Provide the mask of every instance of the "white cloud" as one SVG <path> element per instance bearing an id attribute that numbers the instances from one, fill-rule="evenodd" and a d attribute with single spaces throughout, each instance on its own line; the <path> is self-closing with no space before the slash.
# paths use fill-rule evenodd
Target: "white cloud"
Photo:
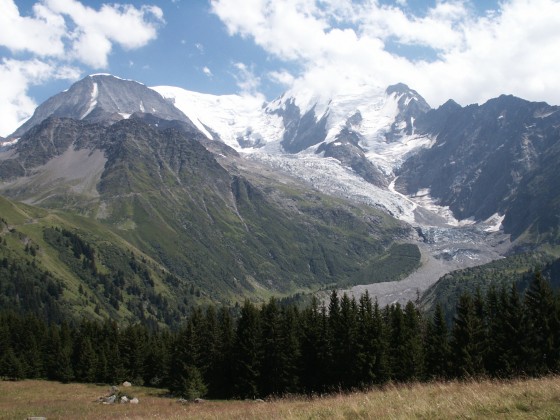
<path id="1" fill-rule="evenodd" d="M 14 0 L 0 0 L 0 45 L 6 48 L 14 55 L 12 59 L 3 58 L 0 66 L 2 93 L 0 108 L 3 117 L 0 129 L 0 134 L 6 135 L 13 131 L 22 120 L 30 116 L 35 106 L 34 101 L 27 94 L 29 86 L 40 84 L 56 78 L 74 79 L 78 77 L 79 73 L 75 66 L 84 65 L 94 68 L 105 68 L 114 45 L 127 49 L 134 49 L 142 47 L 157 37 L 157 29 L 164 23 L 162 10 L 155 6 L 145 6 L 137 7 L 127 4 L 104 4 L 97 10 L 87 6 L 76 0 L 41 0 L 33 5 L 31 16 L 22 16 Z M 26 54 L 26 61 L 21 60 L 22 54 Z"/>
<path id="2" fill-rule="evenodd" d="M 232 64 L 235 70 L 234 77 L 239 88 L 242 94 L 247 95 L 257 95 L 261 82 L 260 77 L 256 76 L 253 69 L 245 64 L 240 62 Z"/>
<path id="3" fill-rule="evenodd" d="M 510 93 L 532 100 L 544 100 L 556 104 L 560 102 L 560 55 L 557 50 L 560 42 L 560 0 L 503 0 L 496 9 L 483 16 L 473 14 L 475 9 L 468 0 L 439 0 L 421 16 L 412 15 L 405 1 L 397 1 L 395 5 L 383 5 L 375 0 L 356 2 L 349 0 L 249 0 L 242 2 L 235 0 L 212 0 L 212 11 L 222 20 L 229 32 L 252 40 L 277 59 L 298 63 L 303 70 L 293 81 L 293 86 L 308 86 L 325 95 L 365 83 L 382 86 L 403 81 L 419 91 L 433 105 L 439 105 L 450 97 L 463 104 L 482 102 L 501 93 Z M 408 56 L 399 56 L 390 46 L 401 45 L 406 52 L 417 45 L 432 52 L 430 61 Z M 267 76 L 277 81 L 290 82 L 288 78 L 281 79 L 282 72 L 272 72 Z"/>
<path id="4" fill-rule="evenodd" d="M 294 82 L 295 79 L 293 75 L 289 72 L 285 70 L 280 70 L 282 71 L 272 71 L 268 73 L 268 76 L 270 80 L 281 85 L 287 86 L 291 86 Z"/>
<path id="5" fill-rule="evenodd" d="M 206 66 L 202 68 L 203 73 L 207 76 L 210 77 L 214 76 L 213 75 L 212 71 Z"/>
<path id="6" fill-rule="evenodd" d="M 75 80 L 79 77 L 80 73 L 78 69 L 67 66 L 60 66 L 36 59 L 24 61 L 9 59 L 1 59 L 0 66 L 0 100 L 0 134 L 7 135 L 14 131 L 23 120 L 31 116 L 37 106 L 33 99 L 29 97 L 27 93 L 28 89 L 31 85 L 38 85 L 50 79 L 56 79 Z"/>
<path id="7" fill-rule="evenodd" d="M 80 61 L 95 68 L 103 68 L 107 66 L 108 56 L 111 51 L 113 42 L 126 49 L 133 49 L 143 47 L 150 41 L 156 38 L 158 25 L 163 22 L 163 11 L 157 6 L 144 6 L 137 8 L 131 5 L 115 4 L 111 5 L 105 4 L 98 10 L 90 8 L 75 0 L 43 0 L 46 7 L 54 13 L 70 18 L 76 27 L 66 35 L 70 40 L 74 56 Z"/>

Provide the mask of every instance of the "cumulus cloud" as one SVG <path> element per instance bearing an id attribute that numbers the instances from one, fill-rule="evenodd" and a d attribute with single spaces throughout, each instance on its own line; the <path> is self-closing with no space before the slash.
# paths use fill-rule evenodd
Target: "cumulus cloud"
<path id="1" fill-rule="evenodd" d="M 213 75 L 212 71 L 206 66 L 202 68 L 203 73 L 207 76 L 210 77 L 214 76 Z"/>
<path id="2" fill-rule="evenodd" d="M 239 35 L 253 41 L 274 58 L 298 64 L 302 71 L 291 80 L 281 72 L 269 73 L 268 77 L 282 84 L 311 87 L 326 95 L 365 84 L 383 86 L 398 82 L 405 82 L 420 92 L 435 107 L 451 97 L 464 104 L 484 101 L 502 93 L 511 93 L 527 99 L 558 103 L 560 96 L 560 80 L 557 76 L 560 65 L 560 55 L 557 51 L 560 44 L 560 0 L 505 0 L 500 2 L 495 10 L 480 15 L 469 0 L 439 0 L 420 16 L 412 14 L 405 1 L 396 1 L 392 6 L 373 0 L 358 2 L 350 0 L 248 0 L 241 3 L 235 0 L 212 0 L 212 10 L 222 21 L 231 35 Z M 430 51 L 429 59 L 411 55 L 409 51 L 417 47 Z"/>
<path id="3" fill-rule="evenodd" d="M 251 96 L 258 95 L 258 90 L 261 84 L 261 79 L 254 72 L 253 68 L 248 66 L 241 62 L 237 62 L 232 64 L 235 70 L 234 77 L 239 88 L 242 94 Z"/>
<path id="4" fill-rule="evenodd" d="M 115 44 L 126 50 L 139 48 L 156 38 L 158 29 L 164 22 L 162 9 L 155 6 L 145 6 L 137 7 L 125 4 L 102 4 L 98 10 L 85 6 L 77 0 L 41 0 L 33 5 L 31 16 L 22 16 L 14 0 L 0 0 L 0 45 L 11 52 L 12 58 L 4 58 L 0 64 L 2 95 L 0 107 L 3 117 L 0 134 L 6 135 L 13 131 L 22 120 L 30 116 L 36 105 L 28 95 L 28 87 L 56 79 L 65 79 L 74 80 L 81 76 L 77 66 L 86 66 L 97 69 L 107 67 L 109 56 Z"/>
<path id="5" fill-rule="evenodd" d="M 105 4 L 98 10 L 85 6 L 77 0 L 43 0 L 43 7 L 56 15 L 65 17 L 71 20 L 73 24 L 73 29 L 67 29 L 64 35 L 68 42 L 73 55 L 77 60 L 94 68 L 103 68 L 107 66 L 108 56 L 112 49 L 112 44 L 117 44 L 126 49 L 135 49 L 143 46 L 156 37 L 158 25 L 163 22 L 163 11 L 157 6 L 144 6 L 137 8 L 131 5 L 114 4 L 110 5 Z"/>
<path id="6" fill-rule="evenodd" d="M 280 70 L 282 71 L 272 71 L 268 73 L 268 75 L 269 79 L 276 83 L 281 84 L 279 85 L 289 86 L 293 85 L 295 79 L 293 75 L 289 72 L 285 70 Z"/>
<path id="7" fill-rule="evenodd" d="M 60 66 L 51 64 L 38 59 L 27 60 L 1 59 L 0 66 L 0 100 L 0 133 L 7 135 L 14 131 L 17 126 L 34 112 L 36 104 L 32 98 L 28 96 L 27 91 L 30 86 L 40 84 L 50 79 L 76 79 L 80 74 L 78 69 L 68 66 Z"/>

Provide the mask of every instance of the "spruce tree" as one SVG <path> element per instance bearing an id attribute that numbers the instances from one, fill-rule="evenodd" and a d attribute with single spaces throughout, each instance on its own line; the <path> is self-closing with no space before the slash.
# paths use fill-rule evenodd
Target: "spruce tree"
<path id="1" fill-rule="evenodd" d="M 483 335 L 483 326 L 481 320 L 477 315 L 474 302 L 471 296 L 467 294 L 463 294 L 459 299 L 457 306 L 455 319 L 452 330 L 452 340 L 451 344 L 453 357 L 453 366 L 456 375 L 460 377 L 475 377 L 481 375 L 484 370 L 484 342 L 481 338 Z"/>
<path id="2" fill-rule="evenodd" d="M 281 383 L 284 367 L 284 353 L 280 320 L 280 310 L 275 299 L 271 298 L 267 304 L 262 307 L 260 314 L 261 336 L 261 344 L 260 377 L 260 389 L 263 395 L 281 395 L 284 391 Z"/>
<path id="3" fill-rule="evenodd" d="M 338 327 L 333 336 L 333 354 L 335 358 L 334 362 L 339 365 L 339 384 L 345 389 L 349 389 L 357 385 L 356 380 L 358 373 L 357 363 L 358 359 L 357 355 L 358 345 L 357 341 L 358 327 L 357 323 L 358 313 L 358 309 L 355 299 L 350 299 L 348 295 L 344 293 L 340 302 L 340 313 Z"/>
<path id="4" fill-rule="evenodd" d="M 390 365 L 389 350 L 390 328 L 386 318 L 383 315 L 376 298 L 373 306 L 372 331 L 372 337 L 374 337 L 373 345 L 370 351 L 375 356 L 374 371 L 374 379 L 375 383 L 380 384 L 387 382 L 390 378 L 391 374 Z"/>
<path id="5" fill-rule="evenodd" d="M 12 348 L 10 346 L 0 357 L 0 377 L 5 378 L 11 380 L 20 380 L 25 378 L 25 372 L 24 367 L 20 359 L 16 355 Z"/>
<path id="6" fill-rule="evenodd" d="M 422 319 L 419 312 L 413 303 L 410 300 L 405 307 L 404 313 L 405 339 L 404 345 L 405 347 L 405 362 L 404 360 L 405 376 L 411 380 L 417 380 L 422 377 L 424 370 L 423 333 Z"/>
<path id="7" fill-rule="evenodd" d="M 233 396 L 234 379 L 233 368 L 233 359 L 234 361 L 233 351 L 235 336 L 234 321 L 228 309 L 222 307 L 218 312 L 217 316 L 218 320 L 218 344 L 213 362 L 212 367 L 208 374 L 209 376 L 209 394 L 218 398 L 228 398 Z"/>
<path id="8" fill-rule="evenodd" d="M 204 377 L 201 365 L 201 354 L 204 350 L 198 333 L 199 325 L 203 320 L 203 316 L 201 310 L 195 310 L 188 320 L 185 326 L 179 333 L 172 347 L 171 356 L 171 363 L 169 371 L 169 388 L 174 394 L 182 396 L 186 398 L 197 398 L 203 396 L 207 391 L 207 385 L 204 381 Z"/>
<path id="9" fill-rule="evenodd" d="M 233 362 L 235 382 L 234 387 L 234 392 L 236 396 L 243 398 L 255 398 L 260 395 L 258 390 L 261 356 L 261 329 L 259 312 L 251 302 L 245 300 L 240 316 L 236 330 L 235 341 L 233 352 L 235 357 Z"/>
<path id="10" fill-rule="evenodd" d="M 556 336 L 558 335 L 558 322 L 555 299 L 552 290 L 547 282 L 543 278 L 541 273 L 537 271 L 526 292 L 524 302 L 527 316 L 529 345 L 528 350 L 528 365 L 529 373 L 534 374 L 542 374 L 557 367 L 558 357 L 555 347 Z"/>
<path id="11" fill-rule="evenodd" d="M 328 371 L 330 356 L 328 337 L 328 326 L 326 310 L 324 306 L 320 307 L 317 298 L 313 295 L 311 303 L 303 312 L 301 318 L 302 329 L 301 338 L 301 383 L 305 392 L 309 393 L 323 391 L 329 379 Z"/>
<path id="12" fill-rule="evenodd" d="M 373 311 L 373 303 L 367 291 L 359 298 L 357 325 L 356 350 L 356 382 L 359 387 L 364 388 L 372 384 L 375 380 L 375 371 L 376 355 L 375 351 L 377 336 L 374 326 Z"/>
<path id="13" fill-rule="evenodd" d="M 522 375 L 526 373 L 525 366 L 528 355 L 528 331 L 527 320 L 521 299 L 516 286 L 513 282 L 505 298 L 500 299 L 504 302 L 501 304 L 503 321 L 501 324 L 503 328 L 501 336 L 505 342 L 501 347 L 505 348 L 502 358 L 502 371 L 497 373 L 500 376 L 510 377 L 514 375 Z"/>
<path id="14" fill-rule="evenodd" d="M 427 326 L 425 343 L 426 353 L 426 377 L 433 379 L 444 379 L 448 377 L 449 373 L 450 356 L 449 333 L 442 306 L 438 302 L 431 320 Z"/>
<path id="15" fill-rule="evenodd" d="M 82 333 L 76 339 L 74 351 L 74 361 L 73 365 L 76 379 L 81 382 L 95 382 L 97 375 L 96 369 L 97 367 L 97 355 L 93 348 L 90 336 Z"/>

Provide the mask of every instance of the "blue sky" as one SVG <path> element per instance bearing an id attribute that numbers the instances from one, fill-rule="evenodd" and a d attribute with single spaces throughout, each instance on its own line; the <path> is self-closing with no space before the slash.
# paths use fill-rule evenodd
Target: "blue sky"
<path id="1" fill-rule="evenodd" d="M 87 0 L 0 0 L 0 110 L 0 135 L 8 135 L 41 102 L 87 74 L 102 72 L 140 81 L 148 85 L 173 85 L 205 93 L 258 95 L 270 100 L 289 89 L 308 88 L 332 96 L 354 84 L 376 84 L 383 86 L 398 82 L 408 83 L 436 107 L 451 97 L 463 105 L 483 101 L 503 93 L 511 93 L 528 99 L 560 104 L 560 0 L 347 0 L 173 0 L 121 3 Z"/>

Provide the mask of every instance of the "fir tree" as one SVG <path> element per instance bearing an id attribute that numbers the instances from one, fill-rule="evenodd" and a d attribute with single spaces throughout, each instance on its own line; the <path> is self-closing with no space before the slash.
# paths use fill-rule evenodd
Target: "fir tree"
<path id="1" fill-rule="evenodd" d="M 449 334 L 442 306 L 438 303 L 436 306 L 433 316 L 427 327 L 425 344 L 426 352 L 426 376 L 429 378 L 447 378 L 449 374 L 450 355 Z"/>
<path id="2" fill-rule="evenodd" d="M 558 334 L 558 321 L 555 300 L 552 290 L 549 285 L 543 278 L 541 273 L 537 271 L 534 278 L 526 292 L 524 302 L 527 316 L 529 344 L 528 353 L 528 369 L 530 374 L 542 374 L 552 369 L 557 367 L 558 358 L 559 356 L 555 348 L 556 335 Z"/>
<path id="3" fill-rule="evenodd" d="M 234 350 L 235 357 L 234 362 L 234 374 L 236 381 L 234 385 L 234 391 L 237 396 L 243 398 L 254 398 L 260 395 L 258 388 L 261 357 L 261 328 L 258 310 L 248 301 L 245 302 L 242 308 L 236 331 Z"/>
<path id="4" fill-rule="evenodd" d="M 453 365 L 455 370 L 455 374 L 460 377 L 475 377 L 483 373 L 484 363 L 484 340 L 481 340 L 483 328 L 482 323 L 476 312 L 475 305 L 471 296 L 467 294 L 462 294 L 457 305 L 456 315 L 452 331 L 452 340 L 451 344 L 453 357 Z"/>

